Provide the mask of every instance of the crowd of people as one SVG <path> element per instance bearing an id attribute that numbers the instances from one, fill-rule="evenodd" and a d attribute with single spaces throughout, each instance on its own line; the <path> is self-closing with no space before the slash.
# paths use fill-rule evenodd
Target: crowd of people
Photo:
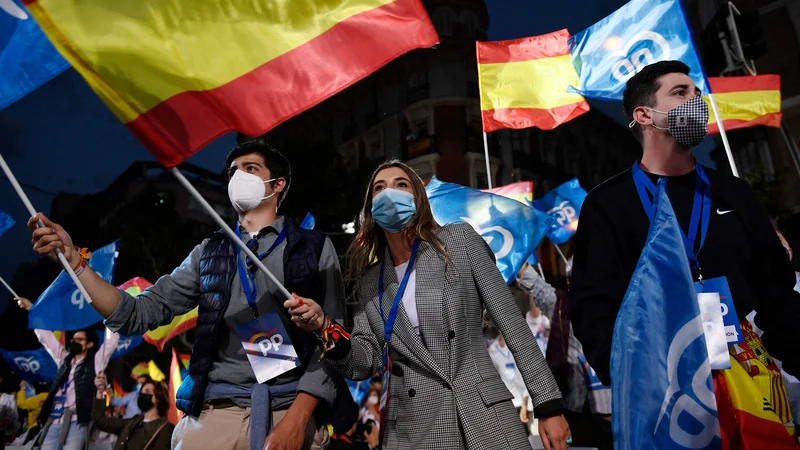
<path id="1" fill-rule="evenodd" d="M 94 429 L 117 435 L 116 449 L 208 448 L 221 449 L 511 449 L 531 448 L 531 434 L 547 449 L 564 450 L 571 445 L 613 449 L 609 355 L 616 316 L 650 227 L 644 197 L 637 196 L 635 172 L 653 181 L 666 177 L 679 223 L 688 230 L 694 192 L 710 181 L 711 206 L 737 214 L 714 216 L 707 234 L 687 248 L 695 278 L 727 276 L 740 319 L 755 309 L 755 321 L 764 331 L 763 344 L 781 360 L 787 376 L 800 375 L 796 347 L 800 308 L 788 259 L 747 184 L 696 165 L 691 149 L 705 133 L 709 114 L 683 63 L 665 62 L 649 65 L 629 81 L 623 103 L 644 154 L 634 167 L 592 191 L 584 204 L 568 285 L 553 287 L 531 266 L 524 264 L 510 288 L 496 267 L 493 251 L 469 224 L 436 224 L 421 178 L 409 166 L 394 160 L 379 165 L 369 180 L 359 218 L 359 229 L 349 250 L 346 277 L 341 274 L 335 248 L 323 232 L 299 228 L 278 211 L 293 180 L 288 159 L 262 139 L 244 140 L 226 157 L 229 198 L 239 218 L 232 230 L 272 274 L 268 274 L 222 230 L 197 245 L 181 265 L 135 299 L 97 276 L 63 228 L 39 213 L 29 221 L 35 251 L 56 260 L 55 249 L 60 249 L 91 296 L 110 333 L 99 348 L 95 334 L 81 329 L 71 334 L 67 349 L 48 332 L 35 331 L 60 368 L 46 396 L 28 388 L 0 397 L 5 434 L 20 433 L 16 406 L 28 408 L 26 439 L 48 450 L 82 448 Z M 176 407 L 186 414 L 174 427 L 164 418 L 169 399 L 163 384 L 143 378 L 137 393 L 110 403 L 126 410 L 120 417 L 110 416 L 105 401 L 108 382 L 102 373 L 119 335 L 140 335 L 200 306 L 189 372 L 177 392 Z M 359 305 L 350 331 L 343 327 L 345 277 Z M 373 380 L 359 408 L 350 394 L 344 379 Z"/>

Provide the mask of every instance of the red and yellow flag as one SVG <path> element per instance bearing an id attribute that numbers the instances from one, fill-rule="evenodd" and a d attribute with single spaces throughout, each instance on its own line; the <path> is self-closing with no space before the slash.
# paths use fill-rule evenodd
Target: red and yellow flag
<path id="1" fill-rule="evenodd" d="M 567 92 L 569 85 L 577 86 L 580 81 L 572 63 L 568 45 L 569 32 L 565 29 L 550 34 L 513 40 L 490 42 L 477 42 L 477 54 L 483 126 L 484 131 L 488 132 L 504 128 L 518 128 L 537 127 L 547 131 L 588 111 L 590 107 L 581 95 Z"/>
<path id="2" fill-rule="evenodd" d="M 482 191 L 488 192 L 516 200 L 529 206 L 533 201 L 534 185 L 532 181 L 522 181 L 494 188 L 490 190 L 488 189 Z"/>
<path id="3" fill-rule="evenodd" d="M 178 422 L 182 416 L 182 412 L 176 408 L 176 394 L 182 382 L 181 376 L 180 365 L 178 361 L 178 357 L 174 348 L 172 350 L 172 359 L 169 374 L 169 391 L 170 405 L 167 416 L 168 420 L 174 424 Z"/>
<path id="4" fill-rule="evenodd" d="M 137 380 L 140 376 L 145 375 L 149 376 L 150 374 L 149 364 L 146 362 L 141 362 L 132 368 L 131 373 L 131 378 Z"/>
<path id="5" fill-rule="evenodd" d="M 115 379 L 112 380 L 113 391 L 114 397 L 119 398 L 123 397 L 126 394 L 122 388 L 119 382 Z"/>
<path id="6" fill-rule="evenodd" d="M 762 125 L 773 127 L 780 127 L 782 115 L 781 108 L 780 75 L 761 75 L 757 76 L 729 77 L 708 77 L 710 88 L 714 95 L 723 124 L 726 131 L 737 129 Z M 708 130 L 709 134 L 718 133 L 719 129 L 716 118 L 712 112 L 709 118 Z M 711 110 L 711 105 L 708 96 L 704 98 Z"/>
<path id="7" fill-rule="evenodd" d="M 176 317 L 168 324 L 147 332 L 143 337 L 145 341 L 157 347 L 159 352 L 163 351 L 165 344 L 174 337 L 197 326 L 198 307 L 194 309 L 182 315 Z M 136 296 L 153 284 L 141 277 L 136 277 L 117 287 L 131 295 Z"/>
<path id="8" fill-rule="evenodd" d="M 173 167 L 225 132 L 237 130 L 252 136 L 263 134 L 280 123 L 348 87 L 409 50 L 433 46 L 439 39 L 420 0 L 271 0 L 235 1 L 211 0 L 94 0 L 90 1 L 22 0 L 54 45 L 115 114 L 166 167 Z"/>

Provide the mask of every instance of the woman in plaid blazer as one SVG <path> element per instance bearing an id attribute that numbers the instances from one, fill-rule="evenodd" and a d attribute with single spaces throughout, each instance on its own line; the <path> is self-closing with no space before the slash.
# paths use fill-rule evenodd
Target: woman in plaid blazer
<path id="1" fill-rule="evenodd" d="M 485 449 L 489 450 L 530 448 L 524 428 L 512 403 L 512 397 L 493 365 L 485 347 L 482 332 L 482 311 L 486 309 L 507 342 L 531 396 L 543 443 L 547 449 L 566 450 L 569 428 L 561 413 L 563 408 L 560 391 L 531 333 L 494 261 L 494 255 L 484 240 L 468 224 L 456 224 L 440 227 L 434 220 L 422 180 L 410 167 L 396 161 L 381 164 L 372 176 L 360 218 L 360 230 L 350 249 L 349 270 L 360 304 L 350 336 L 326 316 L 313 300 L 296 297 L 285 304 L 297 325 L 306 330 L 318 332 L 325 343 L 327 362 L 349 379 L 364 380 L 382 370 L 387 320 L 390 324 L 392 305 L 397 301 L 396 318 L 388 340 L 388 354 L 392 363 L 388 399 L 382 399 L 382 428 L 384 449 Z M 407 272 L 409 280 L 401 290 Z"/>

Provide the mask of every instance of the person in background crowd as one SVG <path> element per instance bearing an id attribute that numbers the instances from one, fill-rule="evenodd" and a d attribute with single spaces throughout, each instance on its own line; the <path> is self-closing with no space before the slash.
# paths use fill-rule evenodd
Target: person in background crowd
<path id="1" fill-rule="evenodd" d="M 359 413 L 359 417 L 358 422 L 363 424 L 371 420 L 371 421 L 375 422 L 378 427 L 380 422 L 379 405 L 381 390 L 372 389 L 364 396 Z"/>
<path id="2" fill-rule="evenodd" d="M 283 306 L 284 294 L 223 231 L 219 230 L 210 238 L 197 245 L 182 264 L 135 298 L 106 282 L 87 266 L 79 276 L 94 301 L 90 304 L 105 318 L 107 326 L 128 336 L 141 335 L 199 306 L 198 325 L 187 377 L 177 393 L 177 408 L 187 413 L 176 426 L 174 439 L 185 448 L 212 448 L 220 450 L 239 450 L 266 445 L 294 450 L 326 447 L 329 437 L 326 425 L 333 412 L 343 407 L 339 402 L 354 402 L 347 392 L 343 378 L 321 358 L 316 336 L 295 326 Z M 344 296 L 338 257 L 330 239 L 321 231 L 300 229 L 287 217 L 277 213 L 287 195 L 292 177 L 289 159 L 262 139 L 244 141 L 229 153 L 225 161 L 225 169 L 229 177 L 228 196 L 237 214 L 237 223 L 232 227 L 287 289 L 320 302 L 329 316 L 344 318 Z M 62 227 L 38 213 L 29 222 L 36 252 L 56 260 L 55 249 L 60 248 L 73 265 L 82 263 L 70 237 Z M 298 356 L 299 366 L 281 373 L 284 366 L 276 367 L 273 358 L 261 355 L 252 366 L 245 349 L 256 337 L 273 335 L 273 328 L 263 329 L 268 323 L 290 342 Z M 269 381 L 258 384 L 256 370 Z M 39 218 L 46 226 L 37 228 Z"/>
<path id="3" fill-rule="evenodd" d="M 15 433 L 19 430 L 20 426 L 17 406 L 15 397 L 12 393 L 14 380 L 7 373 L 0 377 L 0 450 L 4 449 L 6 444 L 12 442 L 15 436 Z"/>
<path id="4" fill-rule="evenodd" d="M 512 398 L 494 367 L 484 345 L 481 327 L 484 307 L 502 333 L 520 369 L 533 402 L 544 447 L 565 450 L 571 433 L 563 417 L 561 394 L 494 260 L 494 255 L 486 242 L 465 222 L 442 227 L 435 223 L 422 181 L 412 168 L 396 160 L 379 165 L 370 179 L 359 221 L 360 229 L 351 247 L 349 272 L 356 283 L 356 295 L 360 302 L 351 337 L 311 299 L 294 299 L 284 303 L 298 325 L 309 331 L 319 330 L 327 350 L 324 358 L 349 379 L 366 379 L 382 368 L 385 379 L 383 390 L 392 392 L 386 400 L 386 421 L 382 426 L 385 447 L 409 449 L 428 448 L 522 448 L 530 445 L 512 403 Z"/>
<path id="5" fill-rule="evenodd" d="M 104 374 L 99 374 L 95 379 L 96 395 L 93 403 L 92 414 L 93 426 L 99 430 L 114 434 L 119 436 L 115 448 L 117 450 L 169 450 L 171 445 L 171 439 L 174 426 L 166 418 L 169 405 L 169 398 L 167 389 L 163 383 L 148 379 L 140 388 L 136 401 L 140 413 L 131 418 L 123 419 L 112 418 L 106 415 L 106 406 L 105 395 L 107 388 L 107 380 Z"/>
<path id="6" fill-rule="evenodd" d="M 137 383 L 133 391 L 122 397 L 117 398 L 115 397 L 110 399 L 110 405 L 114 407 L 118 407 L 126 408 L 122 419 L 129 419 L 141 413 L 137 403 L 137 399 L 141 388 L 143 384 L 150 380 L 149 375 L 140 375 L 137 379 Z"/>
<path id="7" fill-rule="evenodd" d="M 372 377 L 370 387 L 370 389 L 375 390 L 379 392 L 382 390 L 382 383 L 380 374 L 376 374 L 376 375 Z"/>
<path id="8" fill-rule="evenodd" d="M 370 420 L 365 423 L 358 418 L 347 432 L 343 434 L 333 433 L 331 443 L 327 450 L 376 450 L 380 449 L 380 433 L 378 424 L 374 421 Z"/>
<path id="9" fill-rule="evenodd" d="M 116 348 L 120 336 L 116 333 L 107 333 L 102 347 L 98 347 L 98 337 L 95 330 L 88 328 L 68 333 L 68 348 L 63 347 L 52 331 L 35 329 L 34 332 L 42 345 L 53 358 L 59 368 L 38 418 L 38 424 L 43 428 L 36 442 L 41 444 L 42 450 L 82 450 L 88 438 L 88 426 L 91 420 L 92 399 L 94 395 L 94 376 L 104 370 Z M 18 305 L 28 312 L 33 304 L 26 298 L 16 298 Z"/>
<path id="10" fill-rule="evenodd" d="M 778 369 L 773 371 L 772 357 L 782 360 L 787 373 L 800 376 L 800 295 L 793 290 L 796 280 L 795 274 L 765 211 L 747 182 L 734 176 L 702 167 L 694 158 L 692 148 L 700 144 L 707 131 L 708 109 L 685 64 L 678 61 L 662 61 L 648 65 L 627 81 L 622 103 L 631 130 L 642 146 L 642 156 L 630 168 L 594 188 L 585 199 L 574 244 L 574 272 L 570 294 L 570 315 L 575 333 L 582 344 L 588 362 L 605 385 L 611 385 L 610 365 L 612 340 L 617 316 L 648 236 L 653 192 L 657 183 L 666 181 L 666 191 L 687 246 L 686 255 L 694 281 L 721 286 L 727 282 L 735 316 L 741 327 L 744 342 L 728 346 L 729 353 L 751 377 L 741 382 L 741 389 L 755 393 L 754 401 L 765 399 L 773 406 L 787 403 Z M 764 331 L 763 341 L 754 333 L 745 316 L 752 310 L 758 311 L 756 322 Z M 790 411 L 776 406 L 765 414 L 774 414 L 778 423 L 791 423 Z M 746 424 L 738 416 L 727 432 L 738 434 Z M 717 405 L 730 404 L 732 398 L 716 388 Z M 750 363 L 763 365 L 767 370 L 748 371 Z M 715 370 L 711 373 L 716 383 L 725 375 Z M 774 436 L 774 441 L 787 441 L 786 436 Z"/>
<path id="11" fill-rule="evenodd" d="M 497 332 L 497 337 L 489 346 L 487 350 L 497 371 L 500 375 L 507 388 L 513 396 L 512 402 L 519 412 L 519 417 L 521 422 L 527 424 L 530 422 L 529 411 L 529 396 L 525 387 L 524 381 L 518 369 L 511 352 L 506 345 L 504 337 Z M 530 433 L 530 428 L 526 426 L 526 432 Z"/>
<path id="12" fill-rule="evenodd" d="M 28 430 L 22 438 L 22 443 L 26 443 L 34 437 L 40 429 L 37 420 L 43 404 L 47 397 L 47 393 L 41 393 L 37 394 L 35 388 L 24 380 L 20 380 L 20 389 L 17 395 L 17 404 L 18 408 L 27 412 L 27 424 Z"/>

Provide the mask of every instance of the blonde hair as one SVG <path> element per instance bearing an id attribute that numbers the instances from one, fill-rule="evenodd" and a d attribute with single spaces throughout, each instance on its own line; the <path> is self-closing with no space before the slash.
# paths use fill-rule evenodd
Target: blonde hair
<path id="1" fill-rule="evenodd" d="M 346 278 L 351 281 L 356 281 L 372 265 L 383 260 L 387 243 L 383 230 L 376 223 L 371 213 L 373 197 L 373 185 L 378 174 L 382 171 L 389 168 L 399 168 L 403 170 L 410 181 L 415 200 L 416 214 L 403 231 L 403 235 L 408 243 L 417 238 L 431 245 L 437 252 L 446 257 L 446 252 L 443 244 L 435 233 L 441 227 L 435 220 L 428 200 L 423 181 L 411 167 L 397 160 L 390 160 L 379 165 L 373 173 L 368 184 L 363 207 L 358 218 L 359 230 L 348 250 L 348 266 Z"/>

